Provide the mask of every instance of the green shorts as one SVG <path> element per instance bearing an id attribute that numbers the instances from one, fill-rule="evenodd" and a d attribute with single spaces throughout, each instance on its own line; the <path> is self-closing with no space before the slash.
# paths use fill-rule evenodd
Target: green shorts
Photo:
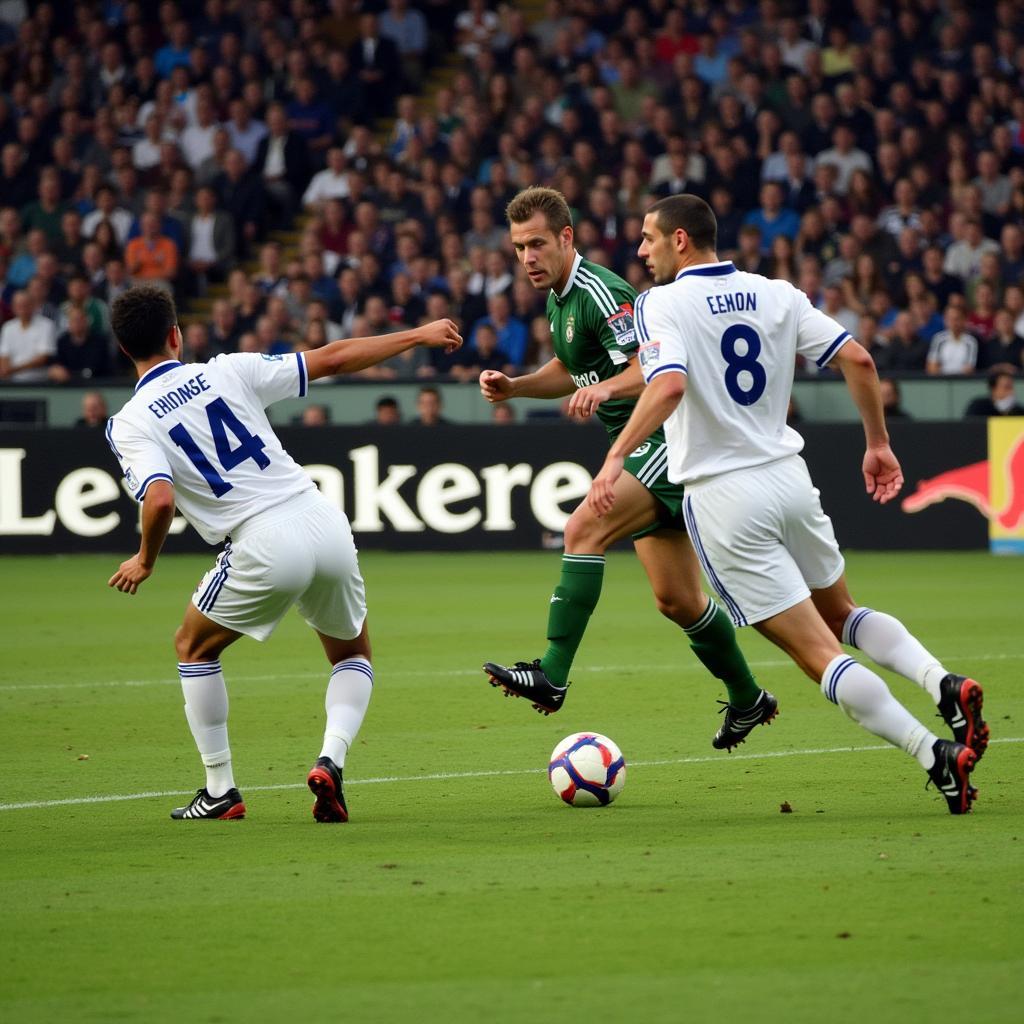
<path id="1" fill-rule="evenodd" d="M 668 448 L 663 436 L 660 431 L 650 437 L 629 455 L 624 462 L 624 469 L 636 478 L 656 499 L 658 511 L 657 519 L 649 526 L 633 534 L 631 539 L 636 540 L 665 528 L 686 532 L 682 509 L 684 489 L 681 484 L 672 483 L 668 477 Z"/>

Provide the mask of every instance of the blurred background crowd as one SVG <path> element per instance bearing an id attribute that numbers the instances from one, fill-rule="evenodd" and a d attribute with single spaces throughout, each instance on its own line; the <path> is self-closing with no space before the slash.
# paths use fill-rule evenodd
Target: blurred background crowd
<path id="1" fill-rule="evenodd" d="M 642 289 L 650 282 L 635 253 L 644 211 L 657 196 L 686 191 L 706 197 L 719 218 L 719 253 L 743 268 L 790 281 L 867 345 L 886 376 L 989 374 L 992 408 L 1010 410 L 1024 341 L 1024 4 L 942 0 L 647 2 L 551 0 L 545 4 L 450 3 L 445 0 L 203 0 L 43 2 L 0 0 L 0 383 L 101 381 L 127 375 L 109 331 L 109 304 L 134 281 L 161 282 L 179 299 L 189 359 L 235 350 L 281 353 L 313 348 L 337 337 L 384 333 L 447 315 L 459 321 L 468 344 L 453 356 L 416 350 L 363 374 L 379 380 L 474 381 L 482 369 L 528 370 L 551 357 L 545 299 L 516 272 L 503 207 L 519 188 L 538 183 L 560 188 L 574 210 L 577 248 Z"/>

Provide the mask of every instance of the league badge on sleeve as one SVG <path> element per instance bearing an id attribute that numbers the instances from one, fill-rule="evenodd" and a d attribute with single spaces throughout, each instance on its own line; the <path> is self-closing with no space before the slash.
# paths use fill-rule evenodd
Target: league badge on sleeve
<path id="1" fill-rule="evenodd" d="M 125 482 L 132 495 L 138 492 L 140 486 L 140 482 L 130 467 L 125 473 Z"/>
<path id="2" fill-rule="evenodd" d="M 660 360 L 660 342 L 654 341 L 641 346 L 639 350 L 639 358 L 641 369 L 645 371 L 652 369 L 657 365 Z"/>
<path id="3" fill-rule="evenodd" d="M 623 302 L 614 314 L 608 317 L 606 322 L 611 329 L 617 344 L 621 347 L 633 347 L 636 343 L 636 338 L 632 305 Z"/>

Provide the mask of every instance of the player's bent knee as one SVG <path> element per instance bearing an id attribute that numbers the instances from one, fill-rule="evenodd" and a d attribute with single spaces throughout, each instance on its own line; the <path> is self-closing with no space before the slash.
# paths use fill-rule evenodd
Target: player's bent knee
<path id="1" fill-rule="evenodd" d="M 564 549 L 567 554 L 603 554 L 611 542 L 615 539 L 614 535 L 609 536 L 609 528 L 607 523 L 596 517 L 586 505 L 581 505 L 572 514 L 566 524 L 564 535 Z"/>

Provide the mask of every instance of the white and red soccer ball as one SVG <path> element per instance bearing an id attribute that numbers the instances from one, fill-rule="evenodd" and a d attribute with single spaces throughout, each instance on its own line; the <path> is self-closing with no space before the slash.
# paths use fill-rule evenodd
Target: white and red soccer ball
<path id="1" fill-rule="evenodd" d="M 612 802 L 624 787 L 626 767 L 622 753 L 615 743 L 601 734 L 583 732 L 570 735 L 557 744 L 551 755 L 548 772 L 550 781 L 555 792 L 562 800 L 573 806 L 604 806 Z"/>

